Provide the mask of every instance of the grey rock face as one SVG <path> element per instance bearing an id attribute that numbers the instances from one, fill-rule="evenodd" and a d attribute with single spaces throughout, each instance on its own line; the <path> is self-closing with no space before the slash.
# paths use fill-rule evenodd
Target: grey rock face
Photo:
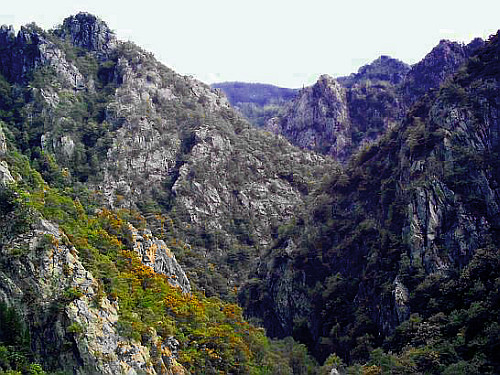
<path id="1" fill-rule="evenodd" d="M 32 230 L 11 242 L 0 250 L 2 265 L 0 272 L 0 299 L 23 313 L 23 320 L 31 327 L 32 347 L 40 356 L 39 361 L 48 367 L 62 368 L 66 371 L 77 374 L 157 374 L 156 368 L 164 368 L 164 373 L 172 374 L 173 368 L 177 366 L 181 369 L 172 357 L 172 363 L 163 363 L 162 355 L 172 356 L 168 348 L 158 355 L 153 355 L 148 348 L 133 340 L 122 337 L 117 331 L 118 305 L 116 301 L 112 302 L 105 297 L 96 303 L 97 299 L 98 283 L 79 261 L 77 251 L 69 242 L 56 225 L 40 218 Z M 69 290 L 76 291 L 81 295 L 64 306 L 64 293 Z M 158 338 L 153 331 L 151 339 L 155 346 L 161 346 Z M 67 350 L 67 344 L 74 342 L 73 349 Z"/>
<path id="2" fill-rule="evenodd" d="M 162 66 L 151 56 L 135 48 L 119 59 L 117 67 L 122 82 L 107 110 L 107 119 L 117 129 L 114 135 L 114 141 L 107 154 L 104 169 L 104 181 L 96 181 L 97 187 L 102 190 L 110 205 L 115 204 L 116 193 L 125 197 L 121 204 L 133 204 L 147 196 L 154 190 L 168 193 L 174 202 L 176 211 L 183 213 L 183 221 L 198 228 L 220 231 L 225 236 L 235 212 L 246 220 L 254 222 L 256 236 L 262 245 L 271 241 L 269 221 L 291 216 L 294 206 L 301 202 L 301 192 L 294 186 L 290 176 L 294 173 L 292 165 L 298 165 L 302 160 L 305 166 L 321 165 L 324 158 L 295 149 L 278 137 L 255 130 L 241 120 L 230 107 L 224 95 L 189 77 L 181 77 Z M 234 124 L 239 122 L 241 129 L 236 131 Z M 169 184 L 165 192 L 165 184 L 168 180 Z"/>
<path id="3" fill-rule="evenodd" d="M 5 53 L 0 54 L 0 71 L 9 81 L 16 82 L 23 82 L 27 80 L 28 73 L 39 67 L 46 66 L 51 66 L 56 72 L 58 76 L 66 87 L 86 86 L 85 80 L 82 75 L 76 67 L 68 62 L 63 51 L 47 39 L 44 31 L 40 29 L 35 25 L 22 26 L 16 37 L 12 27 L 1 26 L 0 31 L 0 47 Z"/>
<path id="4" fill-rule="evenodd" d="M 430 90 L 439 88 L 447 78 L 452 76 L 485 42 L 480 39 L 476 39 L 467 45 L 443 40 L 421 61 L 411 67 L 387 56 L 382 56 L 371 63 L 360 68 L 358 72 L 347 77 L 341 77 L 337 79 L 345 92 L 341 92 L 326 82 L 333 81 L 322 76 L 316 84 L 299 92 L 298 97 L 286 107 L 283 115 L 268 121 L 267 129 L 284 136 L 294 144 L 300 147 L 331 155 L 343 163 L 353 154 L 365 145 L 373 142 L 403 119 L 406 112 L 417 100 Z M 338 91 L 340 95 L 331 94 Z"/>
<path id="5" fill-rule="evenodd" d="M 291 102 L 284 118 L 272 120 L 268 125 L 269 129 L 283 135 L 294 144 L 300 147 L 339 157 L 343 156 L 343 150 L 347 148 L 350 143 L 350 123 L 347 106 L 346 91 L 336 80 L 327 75 L 323 75 L 318 80 L 316 84 L 300 91 L 296 99 Z"/>
<path id="6" fill-rule="evenodd" d="M 378 137 L 396 124 L 403 116 L 403 107 L 397 93 L 397 89 L 410 69 L 409 66 L 398 60 L 386 56 L 382 56 L 373 62 L 359 69 L 358 73 L 345 77 L 334 79 L 326 75 L 320 77 L 317 83 L 311 87 L 301 90 L 296 98 L 285 109 L 283 115 L 272 119 L 267 123 L 267 129 L 276 133 L 281 134 L 299 147 L 330 155 L 342 162 L 346 162 L 352 154 L 366 144 L 374 142 Z"/>
<path id="7" fill-rule="evenodd" d="M 8 165 L 5 161 L 0 161 L 0 184 L 5 185 L 11 183 L 15 181 L 10 172 Z"/>
<path id="8" fill-rule="evenodd" d="M 4 132 L 3 131 L 1 124 L 0 127 L 0 157 L 2 157 L 6 154 L 7 150 L 7 144 Z"/>
<path id="9" fill-rule="evenodd" d="M 437 89 L 444 82 L 446 78 L 456 73 L 460 66 L 482 46 L 484 45 L 484 41 L 478 38 L 466 45 L 446 40 L 441 40 L 439 44 L 417 64 L 413 65 L 411 69 L 408 73 L 402 86 L 402 92 L 405 102 L 408 107 L 412 105 L 421 96 L 431 89 Z"/>
<path id="10" fill-rule="evenodd" d="M 409 315 L 410 309 L 408 305 L 409 299 L 409 291 L 408 289 L 397 276 L 393 283 L 394 287 L 393 291 L 394 299 L 394 304 L 398 321 L 400 323 L 407 319 L 408 319 Z"/>
<path id="11" fill-rule="evenodd" d="M 0 160 L 0 184 L 4 185 L 6 184 L 13 183 L 14 179 L 11 174 L 6 161 L 2 160 Z M 3 132 L 1 125 L 0 127 L 0 159 L 3 158 L 7 151 L 7 145 L 4 133 Z"/>
<path id="12" fill-rule="evenodd" d="M 131 236 L 133 249 L 142 257 L 142 263 L 153 268 L 155 272 L 169 276 L 169 281 L 173 286 L 180 287 L 184 293 L 189 293 L 191 289 L 189 281 L 185 273 L 181 267 L 177 262 L 174 254 L 172 253 L 163 240 L 160 240 L 153 236 L 150 230 L 146 229 L 139 231 L 129 223 L 129 229 Z"/>
<path id="13" fill-rule="evenodd" d="M 432 151 L 431 160 L 443 160 L 443 168 L 441 173 L 414 190 L 408 209 L 408 225 L 404 231 L 408 235 L 412 258 L 418 264 L 424 267 L 427 272 L 443 272 L 454 266 L 466 264 L 476 249 L 485 245 L 485 241 L 492 227 L 499 227 L 500 195 L 495 176 L 488 169 L 472 163 L 472 155 L 486 155 L 498 148 L 500 141 L 499 135 L 500 124 L 498 120 L 498 110 L 490 107 L 485 100 L 479 99 L 475 111 L 456 103 L 448 103 L 446 99 L 439 99 L 433 106 L 431 113 L 443 131 L 444 136 L 442 142 Z M 467 179 L 474 182 L 464 191 L 446 180 L 459 163 L 467 163 Z M 410 168 L 402 180 L 408 183 L 415 177 L 432 168 L 433 164 L 417 158 L 409 161 Z M 467 196 L 475 196 L 484 201 L 485 207 L 479 211 L 467 202 Z M 466 152 L 470 157 L 464 160 L 461 152 Z M 483 120 L 479 123 L 478 116 Z"/>
<path id="14" fill-rule="evenodd" d="M 73 45 L 83 48 L 96 53 L 104 58 L 116 45 L 116 39 L 114 34 L 108 27 L 106 23 L 95 16 L 90 14 L 81 12 L 74 16 L 69 17 L 64 20 L 62 27 L 58 32 L 60 37 L 69 39 Z"/>

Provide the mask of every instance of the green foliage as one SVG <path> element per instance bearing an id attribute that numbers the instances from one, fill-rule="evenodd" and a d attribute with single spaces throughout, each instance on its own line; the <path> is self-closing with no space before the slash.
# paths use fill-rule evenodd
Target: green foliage
<path id="1" fill-rule="evenodd" d="M 46 375 L 41 365 L 34 363 L 34 353 L 31 352 L 30 345 L 30 339 L 28 330 L 23 323 L 17 310 L 13 307 L 9 307 L 4 302 L 0 302 L 0 374 L 21 374 Z"/>
<path id="2" fill-rule="evenodd" d="M 20 234 L 27 232 L 29 230 L 34 219 L 34 215 L 27 206 L 23 202 L 21 196 L 12 188 L 0 184 L 0 248 L 7 243 L 13 238 Z"/>
<path id="3" fill-rule="evenodd" d="M 71 324 L 66 328 L 66 332 L 71 333 L 79 334 L 84 332 L 84 328 L 78 323 L 75 322 Z"/>
<path id="4" fill-rule="evenodd" d="M 307 355 L 305 346 L 290 342 L 285 345 L 270 344 L 263 330 L 256 328 L 245 321 L 239 306 L 222 301 L 216 297 L 206 298 L 203 293 L 184 294 L 169 283 L 169 277 L 155 273 L 151 268 L 143 265 L 136 253 L 126 248 L 131 243 L 128 220 L 140 227 L 147 221 L 138 213 L 126 210 L 115 212 L 103 209 L 89 216 L 80 201 L 71 197 L 72 190 L 48 187 L 28 166 L 23 167 L 23 160 L 21 156 L 13 168 L 28 176 L 34 176 L 32 185 L 19 185 L 16 192 L 5 189 L 2 209 L 11 213 L 17 193 L 20 204 L 40 213 L 45 218 L 58 224 L 71 243 L 75 246 L 84 265 L 98 279 L 101 287 L 96 303 L 105 296 L 118 301 L 120 316 L 118 327 L 121 334 L 146 343 L 152 327 L 162 337 L 174 336 L 180 341 L 179 360 L 187 369 L 195 372 L 201 368 L 213 369 L 214 372 L 264 374 L 276 373 L 276 358 L 288 358 L 290 371 L 278 370 L 284 373 L 311 374 L 315 364 Z M 20 326 L 8 308 L 0 320 L 2 335 L 17 343 Z M 71 286 L 63 292 L 61 298 L 62 303 L 70 303 L 84 294 Z M 66 327 L 66 333 L 83 334 L 86 328 L 75 322 Z M 56 239 L 47 235 L 41 246 L 57 246 Z M 24 359 L 22 366 L 30 366 L 28 371 L 35 372 L 41 369 Z M 166 218 L 158 217 L 160 229 L 164 231 Z"/>

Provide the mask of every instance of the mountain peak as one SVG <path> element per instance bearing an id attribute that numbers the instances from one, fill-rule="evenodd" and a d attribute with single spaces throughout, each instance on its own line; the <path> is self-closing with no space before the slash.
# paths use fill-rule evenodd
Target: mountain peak
<path id="1" fill-rule="evenodd" d="M 68 17 L 63 21 L 63 25 L 56 32 L 60 37 L 69 39 L 73 45 L 95 52 L 102 54 L 106 54 L 114 45 L 116 41 L 116 38 L 112 30 L 108 27 L 106 23 L 94 15 L 86 12 L 81 12 L 73 16 Z"/>
<path id="2" fill-rule="evenodd" d="M 356 84 L 367 80 L 386 81 L 396 85 L 402 82 L 410 69 L 410 66 L 401 61 L 386 55 L 382 55 L 370 63 L 359 68 L 358 72 L 347 77 L 341 77 L 338 79 L 340 83 L 347 87 L 351 87 Z"/>

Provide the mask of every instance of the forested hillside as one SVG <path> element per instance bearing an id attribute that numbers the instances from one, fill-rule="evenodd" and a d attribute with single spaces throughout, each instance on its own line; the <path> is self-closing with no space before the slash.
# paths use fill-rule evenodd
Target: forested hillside
<path id="1" fill-rule="evenodd" d="M 258 127 L 264 127 L 268 120 L 283 113 L 284 106 L 295 97 L 299 90 L 295 89 L 283 88 L 271 85 L 255 83 L 233 82 L 213 83 L 211 87 L 222 90 L 227 97 L 232 106 L 238 110 L 249 122 Z"/>
<path id="2" fill-rule="evenodd" d="M 308 197 L 307 212 L 290 221 L 241 295 L 241 301 L 250 315 L 260 317 L 268 332 L 279 337 L 290 335 L 307 344 L 319 361 L 338 356 L 347 364 L 366 363 L 363 368 L 356 365 L 350 369 L 379 372 L 452 374 L 461 373 L 497 373 L 500 367 L 497 357 L 499 325 L 499 183 L 498 154 L 500 150 L 498 121 L 500 37 L 496 35 L 437 90 L 428 91 L 408 112 L 402 122 L 392 128 L 377 141 L 354 155 L 345 168 L 324 177 L 320 187 Z"/>
<path id="3" fill-rule="evenodd" d="M 299 92 L 260 85 L 230 85 L 240 103 L 257 103 L 254 120 L 265 129 L 249 124 L 220 91 L 165 67 L 151 54 L 132 43 L 119 41 L 104 21 L 92 15 L 79 12 L 48 32 L 31 23 L 17 32 L 6 26 L 0 27 L 0 373 L 13 374 L 445 374 L 499 374 L 498 356 L 500 331 L 500 163 L 500 34 L 465 45 L 444 41 L 413 67 L 385 55 L 348 77 L 336 79 L 323 74 L 316 84 Z"/>

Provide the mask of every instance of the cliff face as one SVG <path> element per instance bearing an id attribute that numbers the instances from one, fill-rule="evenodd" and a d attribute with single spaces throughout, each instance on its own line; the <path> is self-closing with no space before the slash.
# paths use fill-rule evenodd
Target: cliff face
<path id="1" fill-rule="evenodd" d="M 333 175 L 310 197 L 308 214 L 290 224 L 241 295 L 241 300 L 251 314 L 262 318 L 270 333 L 279 336 L 292 335 L 307 343 L 320 358 L 334 352 L 350 360 L 366 358 L 366 351 L 379 345 L 405 353 L 404 345 L 437 351 L 439 365 L 429 365 L 438 372 L 462 358 L 459 353 L 450 363 L 441 349 L 448 344 L 456 350 L 469 348 L 471 357 L 487 348 L 483 345 L 472 350 L 472 342 L 487 334 L 489 325 L 496 321 L 495 283 L 499 276 L 487 264 L 497 255 L 500 199 L 498 184 L 499 174 L 497 158 L 499 150 L 498 97 L 499 82 L 498 67 L 499 40 L 497 34 L 454 76 L 437 92 L 431 93 L 416 103 L 404 120 L 371 146 L 355 156 L 346 169 Z M 484 305 L 481 323 L 472 330 L 467 320 L 452 321 L 441 317 L 461 311 L 475 317 L 477 304 Z M 475 295 L 472 291 L 471 274 L 485 276 L 484 292 Z M 491 372 L 497 362 L 490 355 L 475 370 Z M 461 329 L 467 331 L 467 343 L 451 344 L 455 333 Z M 471 296 L 464 301 L 459 296 Z M 419 371 L 417 363 L 412 371 Z M 435 335 L 429 332 L 435 326 Z"/>
<path id="2" fill-rule="evenodd" d="M 478 38 L 467 45 L 460 44 L 460 43 L 443 40 L 417 64 L 413 65 L 411 70 L 409 71 L 401 88 L 403 96 L 407 106 L 411 106 L 416 100 L 427 92 L 432 89 L 438 89 L 441 84 L 449 77 L 456 73 L 460 67 L 470 57 L 481 47 L 484 45 L 484 41 Z"/>
<path id="3" fill-rule="evenodd" d="M 90 14 L 86 13 L 80 13 L 74 16 L 71 16 L 65 19 L 62 26 L 55 31 L 55 34 L 61 38 L 67 40 L 73 45 L 95 53 L 101 57 L 106 57 L 116 46 L 117 41 L 115 35 L 108 27 L 105 22 Z"/>
<path id="4" fill-rule="evenodd" d="M 26 29 L 11 43 L 5 35 L 4 46 L 14 54 L 29 46 L 36 57 L 33 64 L 15 59 L 1 67 L 7 79 L 14 81 L 31 79 L 31 86 L 22 94 L 30 99 L 18 112 L 29 113 L 28 118 L 12 129 L 26 134 L 19 148 L 28 151 L 43 165 L 48 154 L 76 180 L 99 192 L 103 203 L 110 207 L 136 209 L 150 214 L 154 211 L 169 215 L 175 223 L 177 235 L 199 252 L 212 254 L 208 259 L 223 265 L 221 273 L 237 286 L 247 273 L 232 269 L 233 252 L 251 252 L 270 243 L 280 221 L 291 217 L 296 207 L 300 207 L 314 177 L 319 175 L 325 165 L 324 158 L 294 148 L 281 138 L 253 129 L 230 107 L 223 93 L 189 77 L 182 77 L 159 63 L 152 55 L 131 44 L 117 41 L 103 22 L 88 14 L 79 14 L 64 21 L 62 26 L 49 33 L 36 28 Z M 24 43 L 24 38 L 35 38 L 37 43 Z M 241 255 L 249 262 L 254 256 Z M 192 244 L 194 236 L 201 239 Z"/>
<path id="5" fill-rule="evenodd" d="M 327 76 L 320 77 L 317 83 L 311 87 L 301 90 L 296 99 L 287 105 L 284 114 L 269 121 L 267 127 L 274 132 L 283 135 L 295 145 L 321 153 L 330 155 L 340 161 L 345 162 L 359 147 L 376 139 L 399 120 L 403 113 L 402 103 L 397 94 L 396 88 L 400 85 L 410 68 L 406 64 L 386 56 L 382 56 L 370 64 L 360 68 L 359 72 L 348 77 L 342 77 L 337 80 Z"/>
<path id="6" fill-rule="evenodd" d="M 322 75 L 316 84 L 300 91 L 297 98 L 288 106 L 287 114 L 283 121 L 276 119 L 270 121 L 267 126 L 276 133 L 282 134 L 294 144 L 300 147 L 336 156 L 343 156 L 343 150 L 347 148 L 350 142 L 349 135 L 350 126 L 347 108 L 346 92 L 344 88 L 330 76 Z"/>
<path id="7" fill-rule="evenodd" d="M 157 337 L 155 332 L 151 332 L 151 344 L 162 348 L 161 353 L 155 353 L 137 341 L 121 336 L 117 330 L 118 314 L 118 303 L 105 297 L 98 297 L 99 285 L 90 272 L 85 269 L 80 261 L 76 250 L 62 233 L 57 226 L 40 218 L 32 226 L 31 230 L 11 240 L 7 246 L 3 246 L 1 252 L 2 264 L 0 294 L 2 300 L 22 314 L 24 324 L 30 328 L 31 340 L 31 348 L 37 353 L 39 362 L 47 368 L 58 369 L 77 374 L 115 374 L 136 372 L 150 374 L 163 373 L 172 374 L 184 373 L 181 366 L 177 364 L 168 346 Z"/>
<path id="8" fill-rule="evenodd" d="M 270 120 L 267 125 L 268 129 L 285 137 L 292 143 L 301 147 L 332 156 L 341 162 L 345 162 L 358 150 L 377 139 L 389 129 L 402 120 L 406 113 L 417 100 L 431 90 L 436 89 L 457 71 L 484 43 L 481 39 L 476 39 L 467 45 L 443 40 L 421 61 L 411 67 L 387 56 L 382 56 L 371 63 L 360 68 L 358 72 L 347 77 L 329 80 L 331 87 L 336 80 L 344 94 L 332 97 L 331 90 L 323 90 L 325 78 L 321 77 L 315 85 L 300 92 L 297 98 L 285 107 L 284 113 Z"/>

